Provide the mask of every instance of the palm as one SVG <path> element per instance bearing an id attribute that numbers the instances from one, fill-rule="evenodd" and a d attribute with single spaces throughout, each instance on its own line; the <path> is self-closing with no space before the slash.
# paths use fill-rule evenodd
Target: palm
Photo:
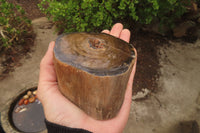
<path id="1" fill-rule="evenodd" d="M 41 67 L 38 89 L 38 97 L 41 101 L 43 105 L 46 118 L 48 121 L 62 125 L 74 128 L 82 128 L 91 131 L 96 132 L 100 131 L 101 132 L 122 132 L 123 128 L 124 128 L 127 121 L 130 109 L 131 98 L 132 94 L 132 87 L 133 77 L 135 70 L 133 70 L 128 83 L 127 90 L 124 102 L 118 116 L 110 120 L 104 121 L 99 121 L 92 118 L 87 115 L 82 111 L 63 96 L 58 89 L 57 78 L 56 80 L 56 75 L 53 64 L 53 51 L 54 43 L 53 41 L 50 45 L 48 50 L 41 63 L 40 69 Z M 105 30 L 102 32 L 118 37 L 123 40 L 129 42 L 130 37 L 130 33 L 129 30 L 123 30 L 123 26 L 121 24 L 118 24 L 114 25 L 111 31 Z"/>

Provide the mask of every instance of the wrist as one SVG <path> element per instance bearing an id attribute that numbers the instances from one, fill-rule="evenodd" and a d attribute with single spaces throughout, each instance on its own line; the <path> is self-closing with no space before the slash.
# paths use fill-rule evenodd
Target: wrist
<path id="1" fill-rule="evenodd" d="M 53 132 L 60 133 L 90 133 L 92 132 L 79 128 L 73 128 L 69 127 L 56 124 L 49 121 L 45 119 L 45 123 L 48 130 L 48 133 L 55 133 Z"/>

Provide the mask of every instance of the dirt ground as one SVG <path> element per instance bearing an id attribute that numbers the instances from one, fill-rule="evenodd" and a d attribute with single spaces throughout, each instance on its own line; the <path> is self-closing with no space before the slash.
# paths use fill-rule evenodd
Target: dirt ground
<path id="1" fill-rule="evenodd" d="M 26 14 L 27 17 L 32 20 L 40 17 L 44 17 L 45 15 L 42 13 L 41 12 L 38 7 L 37 4 L 42 0 L 8 0 L 6 1 L 10 2 L 14 4 L 18 4 L 19 5 L 25 10 Z"/>
<path id="2" fill-rule="evenodd" d="M 134 95 L 138 92 L 143 90 L 141 89 L 146 89 L 150 90 L 154 92 L 158 89 L 158 86 L 156 80 L 158 79 L 159 75 L 159 67 L 160 69 L 159 61 L 158 57 L 159 58 L 157 53 L 158 47 L 164 44 L 168 45 L 168 40 L 167 42 L 166 38 L 162 37 L 159 35 L 152 33 L 141 31 L 137 32 L 135 32 L 132 34 L 132 38 L 131 43 L 136 47 L 138 54 L 137 69 L 134 81 L 133 91 L 133 95 Z"/>

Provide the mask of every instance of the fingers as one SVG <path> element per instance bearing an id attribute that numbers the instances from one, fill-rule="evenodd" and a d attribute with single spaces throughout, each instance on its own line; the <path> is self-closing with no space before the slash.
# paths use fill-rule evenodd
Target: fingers
<path id="1" fill-rule="evenodd" d="M 54 88 L 52 87 L 48 87 L 51 86 L 55 86 L 56 82 L 56 76 L 53 63 L 53 50 L 55 43 L 56 42 L 51 42 L 49 45 L 48 49 L 40 64 L 40 71 L 38 87 L 38 94 L 37 92 L 38 97 L 42 103 L 45 101 L 45 98 L 44 98 L 46 95 L 47 90 L 49 90 L 49 88 Z"/>
<path id="2" fill-rule="evenodd" d="M 39 81 L 45 81 L 52 82 L 50 81 L 55 82 L 56 80 L 56 76 L 53 63 L 53 49 L 55 45 L 55 42 L 51 42 L 49 45 L 48 49 L 40 64 L 40 74 Z"/>
<path id="3" fill-rule="evenodd" d="M 108 30 L 103 30 L 102 33 L 110 34 L 110 31 Z"/>
<path id="4" fill-rule="evenodd" d="M 123 25 L 121 23 L 117 23 L 112 27 L 111 31 L 107 30 L 103 30 L 102 33 L 110 34 L 111 35 L 121 39 L 127 42 L 131 41 L 130 40 L 130 31 L 127 29 L 123 29 Z"/>
<path id="5" fill-rule="evenodd" d="M 51 65 L 53 62 L 52 57 L 53 59 L 53 49 L 55 45 L 55 42 L 51 41 L 53 42 L 50 42 L 48 49 L 46 53 L 41 62 L 42 63 L 44 63 L 46 65 Z"/>
<path id="6" fill-rule="evenodd" d="M 110 32 L 110 35 L 117 37 L 119 37 L 121 32 L 123 29 L 123 25 L 120 23 L 116 23 L 112 28 Z"/>
<path id="7" fill-rule="evenodd" d="M 130 31 L 127 29 L 123 29 L 120 34 L 119 38 L 129 43 L 130 39 Z"/>

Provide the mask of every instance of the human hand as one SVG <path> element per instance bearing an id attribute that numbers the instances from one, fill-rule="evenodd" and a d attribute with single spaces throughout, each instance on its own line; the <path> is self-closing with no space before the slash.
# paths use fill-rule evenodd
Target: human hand
<path id="1" fill-rule="evenodd" d="M 96 120 L 89 116 L 80 109 L 61 94 L 58 88 L 58 84 L 57 80 L 53 62 L 53 50 L 55 43 L 56 42 L 51 42 L 47 51 L 41 62 L 40 67 L 40 72 L 38 88 L 38 92 L 37 94 L 40 101 L 42 102 L 46 119 L 51 122 L 57 124 L 73 128 L 80 128 L 93 132 L 104 132 L 115 133 L 122 132 L 128 120 L 131 105 L 132 93 L 132 84 L 136 69 L 136 63 L 134 64 L 133 69 L 128 82 L 124 100 L 121 108 L 119 112 L 116 117 L 109 120 L 102 121 Z M 108 29 L 101 32 L 106 33 L 112 35 L 121 39 L 127 42 L 129 42 L 130 36 L 130 31 L 127 29 L 123 29 L 123 25 L 119 23 L 118 23 L 113 26 L 113 27 L 110 32 Z M 136 54 L 136 49 L 135 52 Z"/>

